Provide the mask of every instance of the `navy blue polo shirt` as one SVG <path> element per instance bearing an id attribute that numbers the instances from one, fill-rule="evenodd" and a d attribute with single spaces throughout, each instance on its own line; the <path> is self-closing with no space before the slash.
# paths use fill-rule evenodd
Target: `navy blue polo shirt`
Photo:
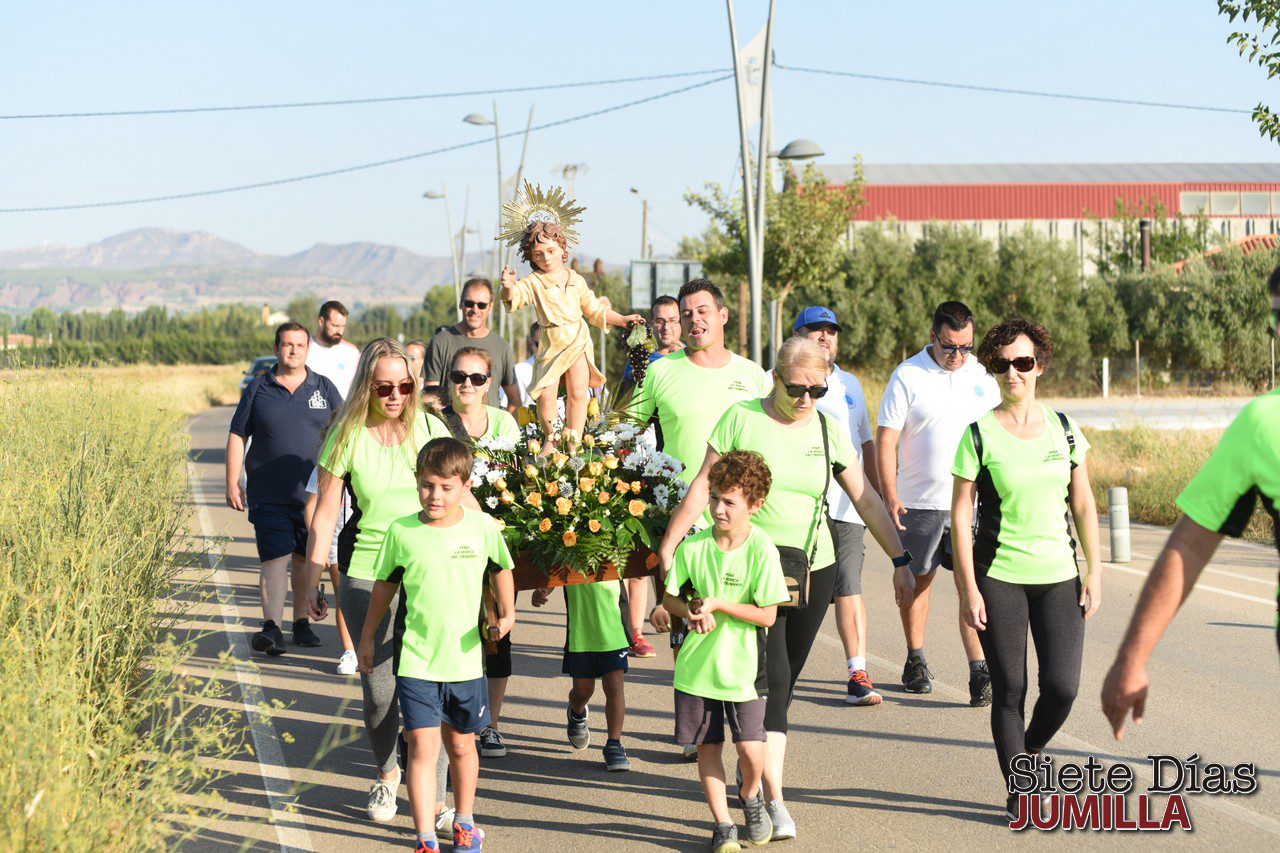
<path id="1" fill-rule="evenodd" d="M 321 446 L 321 434 L 341 404 L 343 398 L 329 379 L 307 368 L 304 380 L 292 394 L 279 383 L 274 370 L 255 378 L 245 389 L 230 424 L 230 432 L 250 441 L 245 463 L 247 478 L 247 502 L 250 507 L 263 504 L 277 504 L 302 507 L 308 498 L 305 489 Z"/>

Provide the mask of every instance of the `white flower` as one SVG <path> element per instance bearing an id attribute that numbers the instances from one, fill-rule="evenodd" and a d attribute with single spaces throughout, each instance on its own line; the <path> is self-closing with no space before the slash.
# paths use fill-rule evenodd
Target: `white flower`
<path id="1" fill-rule="evenodd" d="M 473 464 L 473 469 L 472 476 L 477 481 L 485 478 L 489 471 L 489 465 L 486 459 L 476 458 Z"/>
<path id="2" fill-rule="evenodd" d="M 582 470 L 586 463 L 580 456 L 574 456 L 569 459 L 568 465 L 573 471 L 577 472 Z"/>
<path id="3" fill-rule="evenodd" d="M 601 444 L 610 445 L 612 446 L 618 439 L 618 435 L 612 430 L 608 430 L 599 434 L 598 440 Z"/>
<path id="4" fill-rule="evenodd" d="M 503 477 L 503 472 L 499 470 L 489 470 L 484 476 L 485 481 L 491 486 Z"/>
<path id="5" fill-rule="evenodd" d="M 490 440 L 489 448 L 502 452 L 511 452 L 515 450 L 515 441 L 507 437 L 495 437 Z"/>
<path id="6" fill-rule="evenodd" d="M 689 484 L 688 484 L 682 480 L 676 480 L 674 483 L 679 500 L 683 500 L 689 489 Z"/>
<path id="7" fill-rule="evenodd" d="M 670 489 L 666 484 L 659 483 L 653 487 L 653 495 L 655 500 L 665 509 L 668 505 L 668 500 L 670 496 Z"/>
<path id="8" fill-rule="evenodd" d="M 491 496 L 486 499 L 486 505 L 491 509 L 496 509 L 499 504 L 499 499 L 495 496 Z"/>

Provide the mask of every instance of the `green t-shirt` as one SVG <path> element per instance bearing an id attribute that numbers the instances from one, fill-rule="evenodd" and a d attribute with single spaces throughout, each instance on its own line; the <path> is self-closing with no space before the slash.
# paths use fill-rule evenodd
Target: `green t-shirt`
<path id="1" fill-rule="evenodd" d="M 822 505 L 832 474 L 824 468 L 824 448 L 818 411 L 803 427 L 785 427 L 766 413 L 760 399 L 735 404 L 723 415 L 710 436 L 709 445 L 721 455 L 734 450 L 755 451 L 763 457 L 772 474 L 772 486 L 763 508 L 752 519 L 753 524 L 763 530 L 776 545 L 798 548 L 808 554 L 816 536 L 817 550 L 810 569 L 821 571 L 835 562 L 835 549 Z M 857 458 L 849 433 L 827 420 L 830 461 L 840 470 L 855 465 Z"/>
<path id="2" fill-rule="evenodd" d="M 690 484 L 701 468 L 705 457 L 709 438 L 718 421 L 730 407 L 745 400 L 757 399 L 770 393 L 771 383 L 768 373 L 753 362 L 731 352 L 729 362 L 722 368 L 700 367 L 690 360 L 689 351 L 685 349 L 670 354 L 651 363 L 644 384 L 630 405 L 629 412 L 636 420 L 647 422 L 656 414 L 663 441 L 662 450 L 682 462 L 685 467 L 679 478 Z"/>
<path id="3" fill-rule="evenodd" d="M 376 579 L 403 584 L 406 610 L 405 630 L 397 675 L 439 682 L 456 682 L 473 680 L 484 675 L 484 653 L 479 626 L 486 573 L 513 569 L 513 562 L 496 522 L 484 513 L 464 508 L 462 518 L 450 527 L 438 528 L 422 522 L 417 513 L 391 522 L 375 562 Z"/>
<path id="4" fill-rule="evenodd" d="M 623 627 L 619 601 L 622 582 L 616 580 L 564 586 L 567 608 L 567 649 L 571 652 L 605 652 L 626 651 L 630 645 Z"/>
<path id="5" fill-rule="evenodd" d="M 997 580 L 1021 584 L 1053 584 L 1078 576 L 1075 546 L 1069 527 L 1069 488 L 1072 468 L 1084 463 L 1089 444 L 1074 420 L 1068 418 L 1076 443 L 1071 451 L 1056 411 L 1041 403 L 1044 420 L 1043 434 L 1031 439 L 1018 439 L 997 421 L 993 410 L 977 420 L 983 447 L 980 467 L 970 428 L 964 429 L 951 471 L 954 476 L 976 483 L 979 507 L 973 559 L 976 571 Z"/>
<path id="6" fill-rule="evenodd" d="M 687 582 L 698 598 L 713 597 L 733 603 L 754 604 L 763 608 L 790 600 L 776 547 L 767 534 L 752 525 L 751 535 L 737 548 L 726 553 L 715 542 L 712 529 L 705 529 L 685 539 L 677 549 L 666 587 L 668 593 L 678 596 Z M 715 612 L 716 628 L 707 634 L 689 633 L 675 663 L 674 688 L 683 692 L 709 699 L 733 702 L 750 702 L 766 692 L 765 641 L 766 629 L 721 612 Z"/>
<path id="7" fill-rule="evenodd" d="M 488 417 L 488 431 L 476 440 L 496 438 L 507 439 L 513 442 L 518 442 L 521 437 L 521 431 L 514 417 L 503 408 L 485 405 Z M 427 417 L 429 427 L 433 432 L 432 437 L 450 437 L 452 433 L 444 415 L 438 416 Z"/>
<path id="8" fill-rule="evenodd" d="M 336 432 L 330 434 L 319 456 L 318 464 L 335 476 L 347 482 L 354 497 L 353 516 L 358 512 L 358 530 L 349 564 L 344 569 L 349 576 L 363 580 L 374 580 L 374 561 L 388 527 L 395 519 L 420 511 L 421 505 L 416 480 L 416 458 L 421 447 L 438 433 L 428 424 L 429 419 L 419 412 L 409 437 L 398 447 L 387 447 L 378 442 L 365 426 L 354 432 L 342 453 L 335 453 Z"/>
<path id="9" fill-rule="evenodd" d="M 1241 537 L 1259 498 L 1265 511 L 1271 516 L 1277 548 L 1280 552 L 1280 391 L 1273 391 L 1250 402 L 1233 421 L 1210 458 L 1177 499 L 1177 505 L 1192 520 L 1203 527 L 1231 537 Z M 1280 609 L 1280 589 L 1277 590 L 1277 602 Z M 1280 614 L 1276 629 L 1280 633 Z"/>

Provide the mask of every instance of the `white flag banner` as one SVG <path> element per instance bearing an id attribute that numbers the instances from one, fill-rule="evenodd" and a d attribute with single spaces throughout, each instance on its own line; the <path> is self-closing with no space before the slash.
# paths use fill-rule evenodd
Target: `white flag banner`
<path id="1" fill-rule="evenodd" d="M 762 84 L 765 56 L 765 31 L 763 27 L 748 44 L 740 49 L 738 57 L 738 82 L 743 112 L 749 132 L 755 128 L 761 117 Z"/>

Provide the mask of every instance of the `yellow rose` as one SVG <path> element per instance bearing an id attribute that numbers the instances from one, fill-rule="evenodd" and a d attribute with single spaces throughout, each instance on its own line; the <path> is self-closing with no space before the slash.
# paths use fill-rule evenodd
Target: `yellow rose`
<path id="1" fill-rule="evenodd" d="M 527 447 L 530 453 L 535 455 L 539 454 L 542 448 L 542 445 L 540 441 L 536 439 L 530 439 L 527 444 Z"/>
<path id="2" fill-rule="evenodd" d="M 589 519 L 588 526 L 592 533 L 598 533 L 601 529 L 601 523 L 596 519 Z"/>
<path id="3" fill-rule="evenodd" d="M 558 467 L 563 467 L 569 462 L 569 456 L 561 452 L 554 452 L 552 456 L 553 463 Z"/>
<path id="4" fill-rule="evenodd" d="M 631 482 L 631 491 L 636 494 L 639 494 L 642 490 L 643 486 L 643 482 L 639 480 Z"/>
<path id="5" fill-rule="evenodd" d="M 503 492 L 507 491 L 508 486 L 504 478 L 499 478 L 494 484 L 496 490 Z"/>
<path id="6" fill-rule="evenodd" d="M 588 471 L 592 476 L 597 477 L 601 476 L 604 471 L 604 467 L 603 463 L 597 460 L 589 463 L 587 467 Z"/>
<path id="7" fill-rule="evenodd" d="M 546 532 L 550 530 L 552 523 L 549 518 L 543 518 L 539 524 L 538 529 L 542 532 Z"/>
<path id="8" fill-rule="evenodd" d="M 577 541 L 577 534 L 571 530 L 565 532 L 562 537 L 563 544 L 568 547 L 572 547 L 576 545 Z"/>
<path id="9" fill-rule="evenodd" d="M 497 519 L 497 523 L 500 531 L 505 530 L 506 524 L 502 519 Z"/>
<path id="10" fill-rule="evenodd" d="M 566 445 L 575 445 L 581 443 L 581 439 L 576 430 L 566 429 L 562 431 L 562 436 Z"/>
<path id="11" fill-rule="evenodd" d="M 525 476 L 531 479 L 535 479 L 538 474 L 538 470 L 536 466 L 529 464 L 524 470 Z"/>
<path id="12" fill-rule="evenodd" d="M 628 511 L 632 516 L 639 517 L 644 514 L 648 507 L 644 501 L 637 499 L 633 499 L 628 504 Z"/>
<path id="13" fill-rule="evenodd" d="M 616 456 L 608 455 L 603 460 L 604 467 L 610 470 L 613 470 L 617 468 L 619 464 L 619 460 Z"/>
<path id="14" fill-rule="evenodd" d="M 569 513 L 574 503 L 569 498 L 561 497 L 556 500 L 556 511 L 561 515 L 565 515 Z"/>
<path id="15" fill-rule="evenodd" d="M 538 492 L 533 492 L 528 494 L 526 499 L 530 506 L 540 507 L 542 503 L 542 495 Z"/>
<path id="16" fill-rule="evenodd" d="M 593 434 L 587 433 L 583 438 L 583 445 L 589 448 L 594 447 L 596 443 L 596 439 Z"/>
<path id="17" fill-rule="evenodd" d="M 584 492 L 590 492 L 594 490 L 596 486 L 596 482 L 593 478 L 587 477 L 581 477 L 579 480 L 579 488 Z"/>
<path id="18" fill-rule="evenodd" d="M 615 485 L 615 490 L 621 493 L 628 491 L 630 488 L 630 484 L 622 480 L 618 480 Z"/>
<path id="19" fill-rule="evenodd" d="M 600 414 L 600 406 L 598 398 L 593 397 L 589 401 L 587 409 L 588 417 L 595 418 Z"/>
<path id="20" fill-rule="evenodd" d="M 597 495 L 598 500 L 601 505 L 608 503 L 612 496 L 610 492 L 603 490 L 601 490 Z"/>
<path id="21" fill-rule="evenodd" d="M 501 501 L 506 504 L 511 504 L 514 500 L 514 495 L 509 491 L 503 490 L 499 497 Z"/>
<path id="22" fill-rule="evenodd" d="M 520 407 L 516 412 L 516 416 L 517 424 L 522 428 L 531 423 L 535 423 L 537 419 L 534 410 L 530 407 Z"/>
<path id="23" fill-rule="evenodd" d="M 553 481 L 548 483 L 545 490 L 548 496 L 554 497 L 558 495 L 560 490 L 559 482 Z"/>

